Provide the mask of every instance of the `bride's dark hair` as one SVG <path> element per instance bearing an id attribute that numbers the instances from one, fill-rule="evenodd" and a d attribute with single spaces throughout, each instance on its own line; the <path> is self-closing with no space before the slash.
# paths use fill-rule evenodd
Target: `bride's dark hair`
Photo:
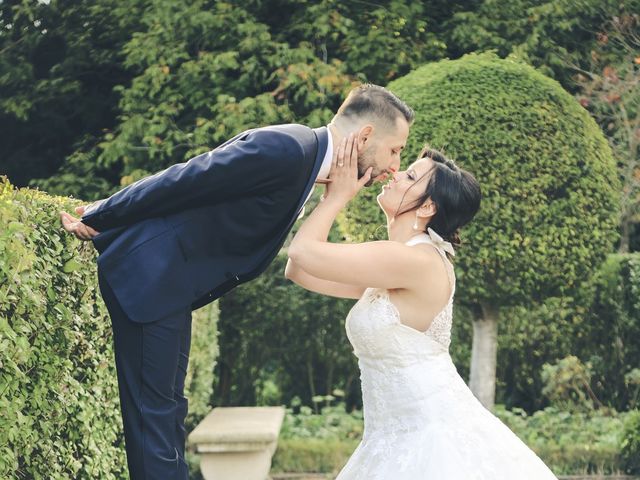
<path id="1" fill-rule="evenodd" d="M 482 195 L 480 185 L 471 173 L 459 167 L 442 153 L 426 145 L 419 154 L 418 159 L 429 158 L 433 160 L 435 172 L 430 177 L 424 193 L 416 201 L 413 206 L 404 212 L 409 211 L 422 205 L 430 198 L 435 204 L 437 208 L 437 212 L 425 228 L 431 228 L 445 240 L 451 242 L 455 247 L 460 245 L 459 229 L 473 218 L 479 209 Z"/>

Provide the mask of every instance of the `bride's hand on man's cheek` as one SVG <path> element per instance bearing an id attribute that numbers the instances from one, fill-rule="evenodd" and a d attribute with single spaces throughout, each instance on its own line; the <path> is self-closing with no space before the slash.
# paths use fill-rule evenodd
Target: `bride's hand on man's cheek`
<path id="1" fill-rule="evenodd" d="M 345 203 L 351 200 L 369 180 L 372 172 L 372 167 L 370 167 L 362 178 L 358 180 L 358 148 L 355 134 L 351 134 L 344 138 L 335 148 L 329 175 L 330 183 L 326 185 L 324 199 L 334 199 Z"/>

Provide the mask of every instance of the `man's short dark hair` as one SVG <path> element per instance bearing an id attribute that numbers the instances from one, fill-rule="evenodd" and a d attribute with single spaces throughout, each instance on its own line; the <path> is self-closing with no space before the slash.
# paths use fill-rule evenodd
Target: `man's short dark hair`
<path id="1" fill-rule="evenodd" d="M 336 117 L 363 118 L 377 118 L 390 127 L 395 128 L 396 124 L 396 119 L 400 117 L 405 119 L 410 126 L 413 122 L 415 117 L 414 111 L 394 94 L 385 88 L 377 85 L 369 84 L 363 84 L 351 90 L 347 97 L 337 112 Z"/>

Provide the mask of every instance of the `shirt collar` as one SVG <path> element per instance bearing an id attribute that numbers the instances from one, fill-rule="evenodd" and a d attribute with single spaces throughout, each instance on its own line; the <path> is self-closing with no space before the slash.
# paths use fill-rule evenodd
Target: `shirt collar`
<path id="1" fill-rule="evenodd" d="M 330 173 L 331 165 L 333 154 L 333 144 L 332 135 L 331 131 L 327 127 L 328 133 L 328 142 L 327 149 L 317 176 L 317 179 L 327 179 Z"/>

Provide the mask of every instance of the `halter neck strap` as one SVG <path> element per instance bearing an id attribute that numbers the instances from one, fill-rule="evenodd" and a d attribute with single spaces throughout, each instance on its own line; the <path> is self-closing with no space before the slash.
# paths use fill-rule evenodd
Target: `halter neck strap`
<path id="1" fill-rule="evenodd" d="M 423 232 L 412 237 L 404 244 L 411 246 L 420 243 L 425 243 L 423 242 L 431 243 L 439 249 L 452 255 L 455 256 L 455 250 L 450 242 L 446 241 L 431 228 L 429 226 L 428 230 L 428 234 Z"/>

